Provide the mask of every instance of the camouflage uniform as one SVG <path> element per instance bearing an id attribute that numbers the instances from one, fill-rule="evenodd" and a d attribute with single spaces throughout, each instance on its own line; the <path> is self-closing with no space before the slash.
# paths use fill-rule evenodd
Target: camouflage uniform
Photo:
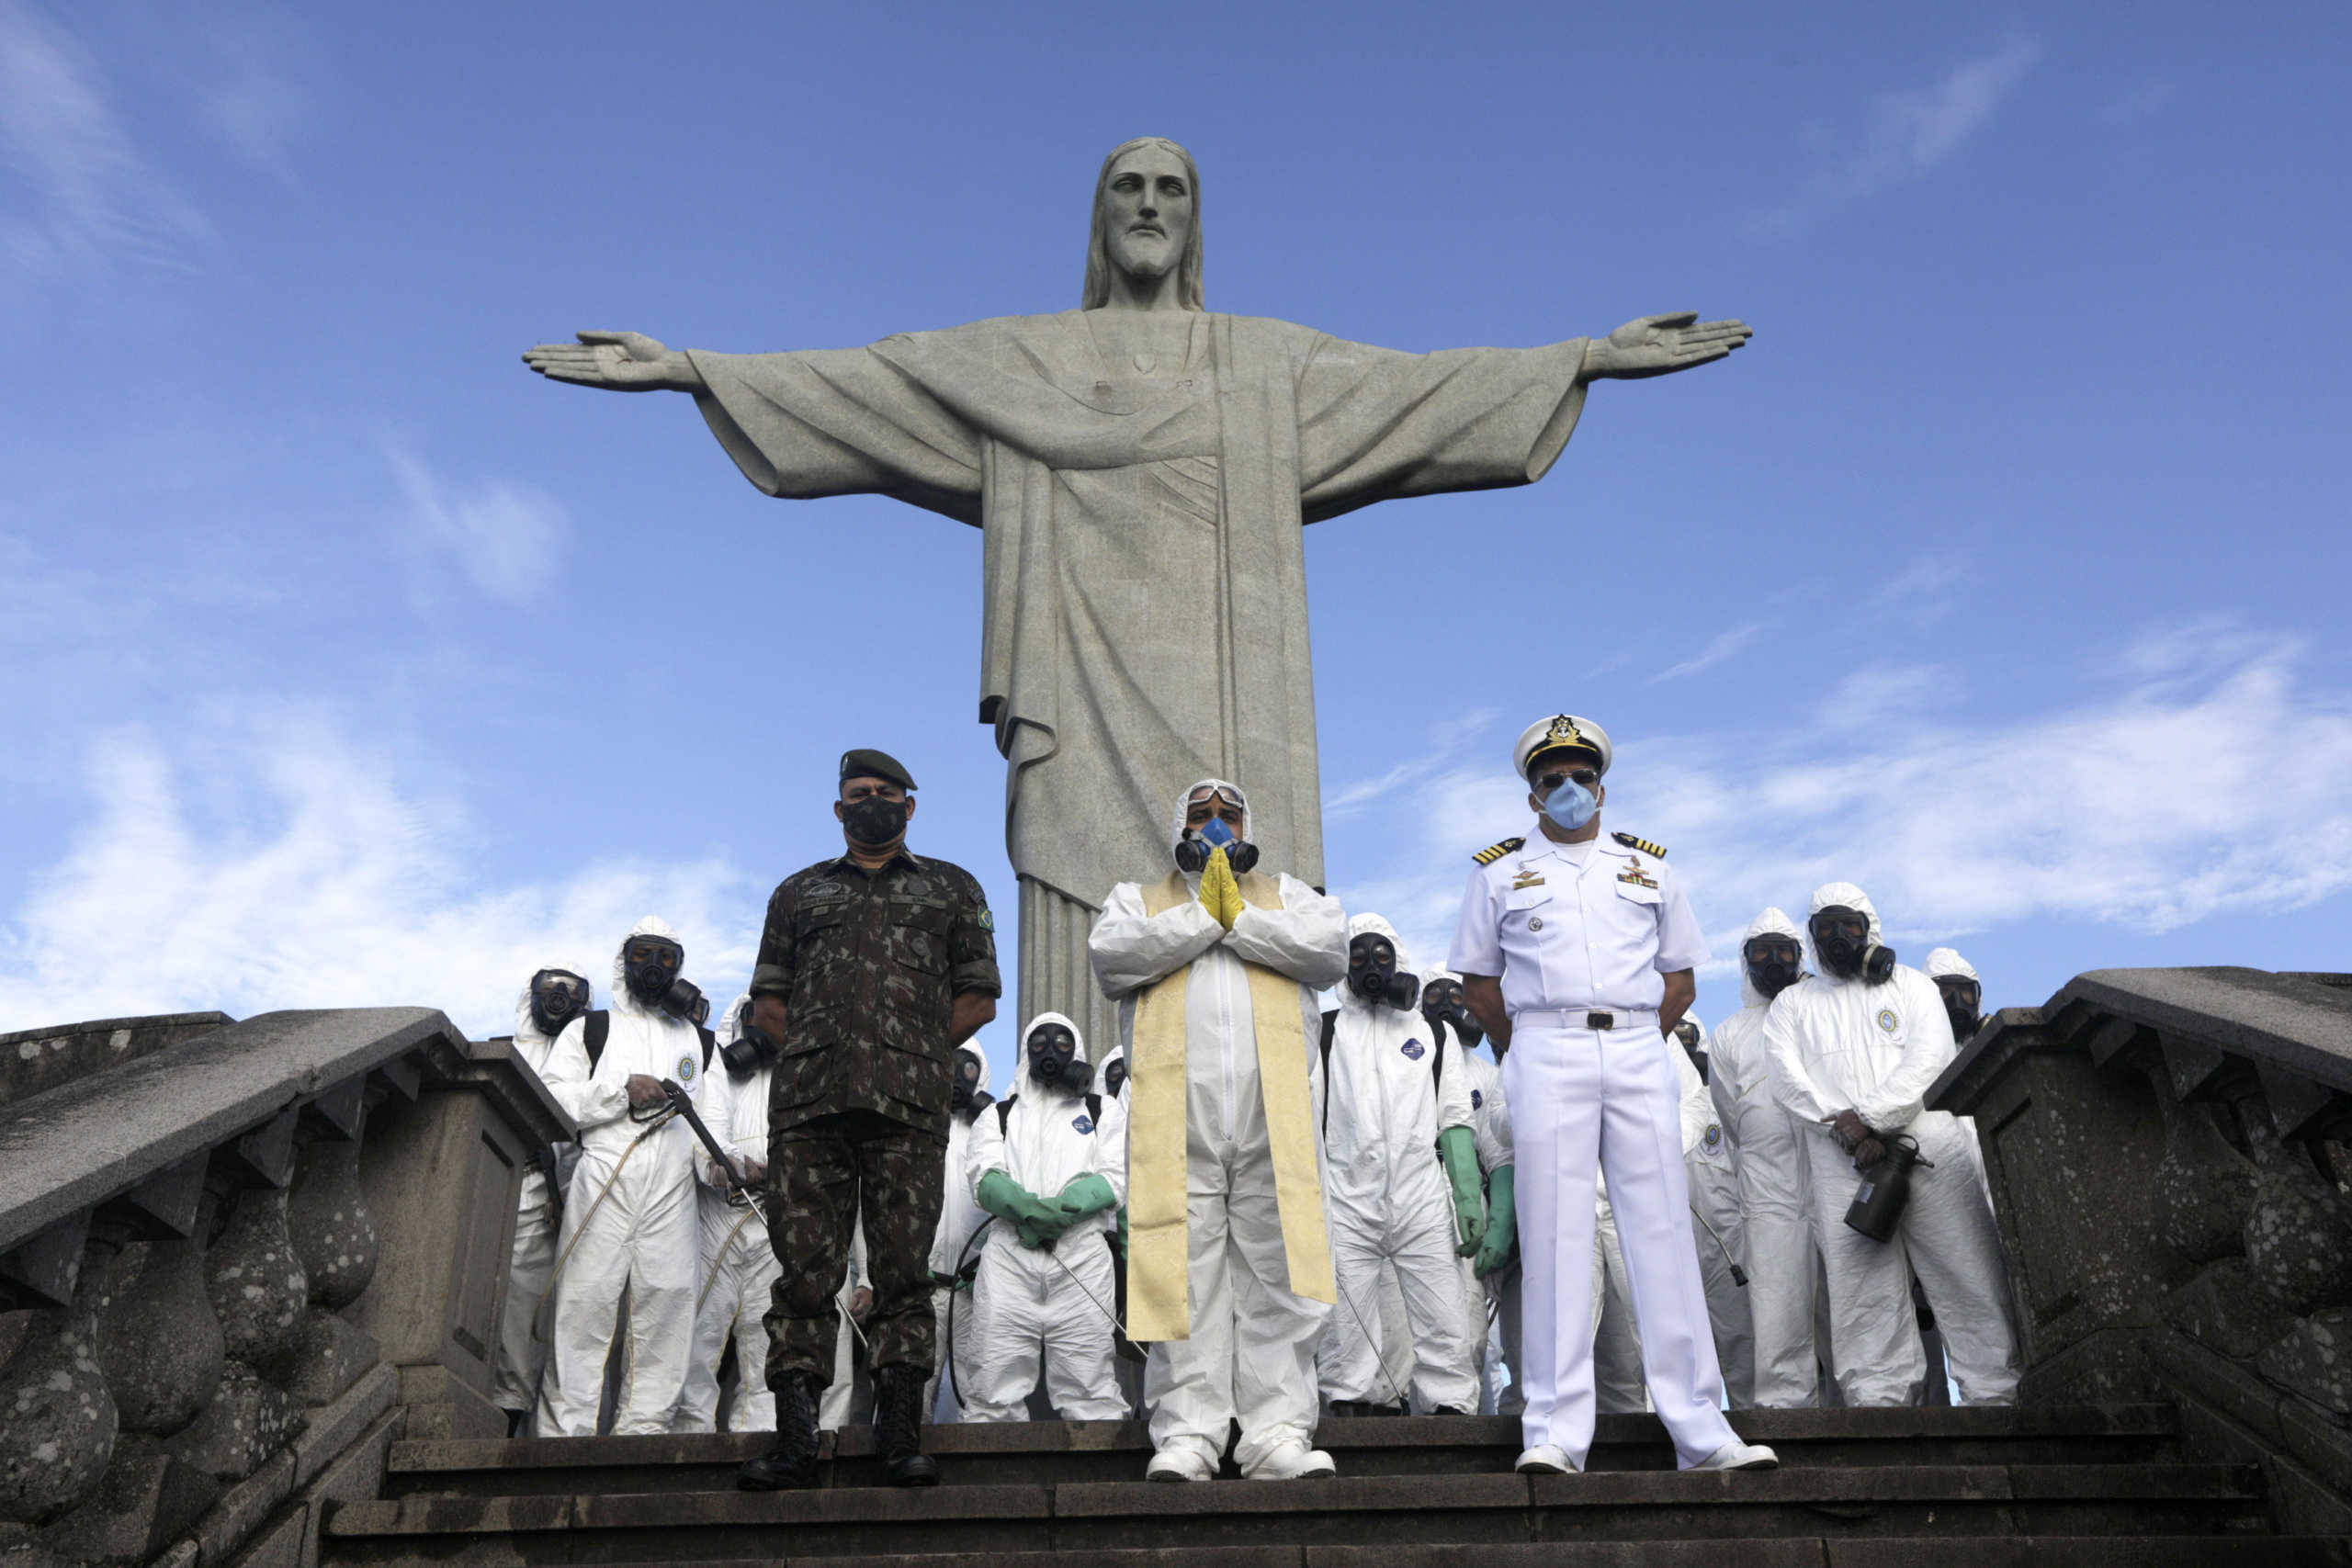
<path id="1" fill-rule="evenodd" d="M 771 1243 L 782 1266 L 766 1318 L 770 1385 L 795 1372 L 831 1378 L 838 1324 L 835 1301 L 846 1270 L 853 1225 L 862 1204 L 874 1308 L 865 1325 L 875 1368 L 910 1363 L 928 1376 L 934 1365 L 928 1257 L 942 1205 L 952 1074 L 949 1038 L 952 998 L 965 992 L 1001 995 L 990 914 L 978 881 L 959 866 L 900 851 L 886 866 L 867 872 L 845 855 L 795 873 L 772 895 L 751 992 L 784 999 L 788 1019 L 771 1084 L 768 1213 Z"/>

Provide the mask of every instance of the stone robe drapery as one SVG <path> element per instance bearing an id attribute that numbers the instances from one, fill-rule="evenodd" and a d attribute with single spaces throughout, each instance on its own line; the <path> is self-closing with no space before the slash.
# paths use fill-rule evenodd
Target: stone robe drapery
<path id="1" fill-rule="evenodd" d="M 1110 887 L 1167 864 L 1167 805 L 1190 781 L 1210 775 L 1241 782 L 1266 865 L 1318 885 L 1324 876 L 1301 525 L 1389 498 L 1529 483 L 1544 473 L 1569 438 L 1582 405 L 1583 339 L 1530 350 L 1471 348 L 1415 355 L 1345 342 L 1282 321 L 1195 313 L 1182 362 L 1139 365 L 1099 351 L 1087 311 L 1065 311 L 895 336 L 865 348 L 744 355 L 690 352 L 706 388 L 696 401 L 719 441 L 756 488 L 782 498 L 882 493 L 983 528 L 984 622 L 979 714 L 1007 761 L 1006 840 L 1022 886 L 1022 1019 L 1054 1008 L 1104 1039 L 1109 1019 L 1091 979 L 1084 936 Z"/>

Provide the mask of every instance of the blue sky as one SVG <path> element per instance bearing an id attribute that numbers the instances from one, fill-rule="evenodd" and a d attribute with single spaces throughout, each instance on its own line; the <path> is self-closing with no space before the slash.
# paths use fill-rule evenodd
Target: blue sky
<path id="1" fill-rule="evenodd" d="M 2346 255 L 2346 14 L 2334 6 L 1189 6 L 1177 22 L 1109 7 L 0 5 L 0 312 L 17 374 L 0 379 L 0 1030 L 141 1010 L 417 1002 L 500 1028 L 528 970 L 567 953 L 597 971 L 639 913 L 673 920 L 707 989 L 741 986 L 766 889 L 829 848 L 832 761 L 858 743 L 896 751 L 924 783 L 918 845 L 977 870 L 1012 927 L 998 760 L 975 712 L 978 536 L 879 499 L 776 503 L 743 483 L 683 398 L 602 396 L 535 379 L 518 353 L 581 327 L 635 327 L 683 347 L 805 348 L 1076 303 L 1092 171 L 1116 141 L 1166 133 L 1200 157 L 1209 304 L 1406 349 L 1553 341 L 1681 307 L 1752 322 L 1750 348 L 1686 378 L 1598 387 L 1572 446 L 1537 487 L 1386 505 L 1308 530 L 1330 885 L 1426 948 L 1443 939 L 1471 851 L 1525 825 L 1507 752 L 1522 724 L 1563 707 L 1600 718 L 1620 742 L 1606 821 L 1668 843 L 1724 953 L 1753 912 L 1842 876 L 1871 889 L 1905 955 L 1957 942 L 2002 1003 L 2037 1002 L 2084 968 L 2164 963 L 2352 967 L 2352 647 L 2344 631 L 2346 361 L 2327 325 Z M 1723 966 L 1702 974 L 1702 1014 L 1736 1005 Z"/>

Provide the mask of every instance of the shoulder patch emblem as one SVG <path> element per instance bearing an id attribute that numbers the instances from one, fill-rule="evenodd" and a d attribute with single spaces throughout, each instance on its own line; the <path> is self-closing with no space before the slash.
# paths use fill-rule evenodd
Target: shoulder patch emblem
<path id="1" fill-rule="evenodd" d="M 1664 847 L 1655 842 L 1623 831 L 1612 831 L 1611 838 L 1621 845 L 1657 859 L 1664 859 L 1668 852 Z"/>
<path id="2" fill-rule="evenodd" d="M 697 1064 L 694 1056 L 689 1054 L 683 1055 L 678 1058 L 675 1069 L 677 1080 L 682 1086 L 691 1084 L 696 1075 Z"/>
<path id="3" fill-rule="evenodd" d="M 1094 1123 L 1089 1116 L 1081 1112 L 1072 1122 L 1073 1129 L 1080 1134 L 1091 1134 L 1094 1130 Z"/>
<path id="4" fill-rule="evenodd" d="M 1490 864 L 1503 856 L 1517 851 L 1525 843 L 1524 837 L 1513 837 L 1500 841 L 1474 854 L 1474 862 L 1482 866 Z"/>
<path id="5" fill-rule="evenodd" d="M 995 929 L 992 912 L 986 904 L 981 904 L 978 913 L 978 923 L 982 931 L 992 932 Z"/>
<path id="6" fill-rule="evenodd" d="M 1483 1090 L 1473 1089 L 1470 1098 L 1472 1108 L 1476 1111 L 1483 1108 Z"/>
<path id="7" fill-rule="evenodd" d="M 1403 1054 L 1409 1059 L 1417 1061 L 1426 1054 L 1426 1048 L 1416 1039 L 1408 1039 L 1400 1048 Z"/>
<path id="8" fill-rule="evenodd" d="M 1881 1030 L 1889 1034 L 1894 1033 L 1898 1027 L 1899 1020 L 1892 1009 L 1881 1009 L 1876 1015 L 1876 1021 Z"/>

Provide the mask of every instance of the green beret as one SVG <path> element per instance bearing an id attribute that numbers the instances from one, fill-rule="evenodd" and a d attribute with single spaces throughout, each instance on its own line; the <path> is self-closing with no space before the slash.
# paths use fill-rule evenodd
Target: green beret
<path id="1" fill-rule="evenodd" d="M 917 786 L 907 770 L 887 752 L 872 749 L 857 749 L 844 752 L 841 759 L 838 779 L 843 782 L 854 777 L 880 777 L 908 791 Z"/>

